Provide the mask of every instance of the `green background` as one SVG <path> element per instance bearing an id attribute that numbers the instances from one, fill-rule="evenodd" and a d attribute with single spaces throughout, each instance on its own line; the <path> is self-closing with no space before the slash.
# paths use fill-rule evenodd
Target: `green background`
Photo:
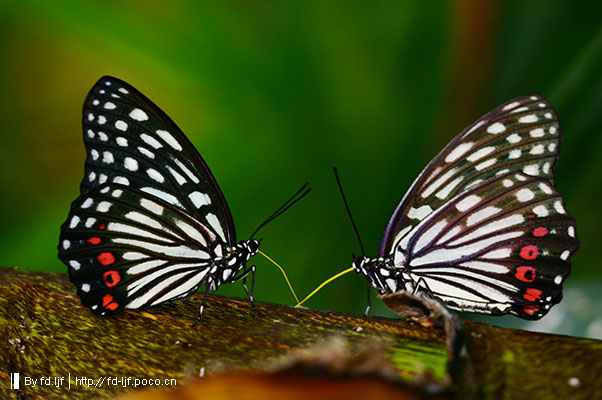
<path id="1" fill-rule="evenodd" d="M 602 274 L 599 261 L 602 184 L 602 44 L 602 2 L 574 2 L 569 0 L 420 2 L 403 1 L 337 2 L 311 1 L 235 1 L 213 2 L 179 1 L 40 1 L 0 2 L 0 206 L 0 265 L 65 273 L 67 268 L 56 258 L 59 228 L 78 192 L 85 156 L 80 125 L 82 101 L 97 78 L 108 73 L 131 83 L 161 106 L 192 140 L 210 166 L 229 203 L 240 238 L 247 238 L 254 228 L 306 180 L 311 182 L 313 193 L 262 231 L 262 249 L 283 265 L 301 297 L 329 276 L 350 266 L 351 252 L 360 253 L 332 175 L 332 166 L 338 167 L 368 254 L 376 256 L 383 229 L 396 204 L 423 166 L 461 129 L 497 105 L 521 94 L 541 93 L 556 106 L 563 128 L 563 149 L 556 169 L 557 185 L 578 225 L 581 248 L 573 258 L 573 274 L 565 285 L 565 300 L 538 324 L 512 318 L 481 318 L 489 322 L 602 338 L 602 320 L 598 316 Z M 351 273 L 327 287 L 306 304 L 310 307 L 361 313 L 365 306 L 365 279 Z M 293 300 L 276 268 L 257 256 L 256 299 L 293 305 Z M 221 287 L 219 293 L 245 296 L 239 284 Z M 375 298 L 375 315 L 392 314 Z"/>

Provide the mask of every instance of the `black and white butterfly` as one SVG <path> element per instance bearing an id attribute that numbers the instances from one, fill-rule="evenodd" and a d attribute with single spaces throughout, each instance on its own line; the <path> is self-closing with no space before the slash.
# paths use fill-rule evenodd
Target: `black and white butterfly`
<path id="1" fill-rule="evenodd" d="M 356 257 L 352 265 L 356 272 L 367 277 L 368 281 L 381 294 L 405 291 L 425 293 L 441 300 L 451 309 L 497 315 L 509 313 L 527 319 L 540 319 L 562 298 L 562 284 L 570 272 L 570 257 L 578 248 L 574 219 L 566 211 L 562 197 L 555 189 L 553 169 L 558 157 L 560 142 L 560 128 L 555 111 L 546 99 L 538 94 L 516 98 L 500 106 L 473 123 L 452 140 L 420 173 L 398 205 L 388 223 L 381 244 L 379 258 Z"/>
<path id="2" fill-rule="evenodd" d="M 259 249 L 259 241 L 254 239 L 237 242 L 232 217 L 225 199 L 211 172 L 198 152 L 174 122 L 150 100 L 130 85 L 116 78 L 104 76 L 94 85 L 85 101 L 83 111 L 83 127 L 86 152 L 85 175 L 80 187 L 80 196 L 72 203 L 68 218 L 61 228 L 58 257 L 68 266 L 70 279 L 75 284 L 83 304 L 99 315 L 115 314 L 125 309 L 140 309 L 186 298 L 202 285 L 206 287 L 205 295 L 223 284 L 244 280 L 251 272 L 254 283 L 255 266 L 247 268 L 246 263 Z M 307 193 L 304 187 L 255 231 Z M 253 283 L 248 298 L 253 306 Z"/>

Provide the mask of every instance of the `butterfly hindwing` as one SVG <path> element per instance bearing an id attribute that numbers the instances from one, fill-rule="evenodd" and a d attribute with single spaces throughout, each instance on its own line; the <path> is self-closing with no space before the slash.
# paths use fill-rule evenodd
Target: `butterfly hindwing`
<path id="1" fill-rule="evenodd" d="M 70 279 L 76 286 L 83 303 L 97 313 L 103 315 L 119 312 L 124 308 L 143 308 L 183 297 L 197 290 L 212 267 L 212 260 L 222 256 L 226 245 L 211 226 L 205 225 L 162 199 L 150 196 L 142 191 L 117 183 L 108 183 L 91 190 L 73 203 L 70 214 L 62 229 L 59 257 L 69 268 Z"/>
<path id="2" fill-rule="evenodd" d="M 529 319 L 541 318 L 552 305 L 560 301 L 563 282 L 570 272 L 569 256 L 578 248 L 574 220 L 566 211 L 561 196 L 547 180 L 517 172 L 505 174 L 466 190 L 427 217 L 398 243 L 394 256 L 395 265 L 406 264 L 413 281 L 422 281 L 423 287 L 455 309 L 494 313 L 510 312 Z"/>
<path id="3" fill-rule="evenodd" d="M 174 122 L 150 100 L 130 85 L 116 78 L 105 76 L 94 85 L 84 102 L 83 117 L 84 140 L 87 154 L 85 173 L 80 189 L 82 195 L 108 181 L 131 186 L 174 205 L 199 220 L 215 226 L 224 240 L 230 244 L 236 243 L 234 226 L 231 215 L 224 197 L 211 172 L 198 152 Z"/>
<path id="4" fill-rule="evenodd" d="M 399 239 L 399 233 L 410 229 L 447 201 L 471 186 L 508 172 L 520 172 L 545 179 L 554 184 L 553 169 L 557 158 L 560 145 L 560 128 L 555 111 L 546 99 L 538 95 L 531 95 L 516 98 L 496 108 L 465 129 L 450 142 L 423 170 L 406 193 L 391 217 L 381 243 L 380 255 L 385 256 L 391 252 L 393 246 Z"/>
<path id="5" fill-rule="evenodd" d="M 560 128 L 555 111 L 548 101 L 538 94 L 516 98 L 496 108 L 465 129 L 445 146 L 422 171 L 405 194 L 390 218 L 381 242 L 380 257 L 374 260 L 363 256 L 354 259 L 354 269 L 365 276 L 381 294 L 402 291 L 421 291 L 444 301 L 450 308 L 488 314 L 511 313 L 524 319 L 539 319 L 562 299 L 562 284 L 570 272 L 570 257 L 579 247 L 574 220 L 567 212 L 561 195 L 556 191 L 553 172 L 560 146 Z"/>

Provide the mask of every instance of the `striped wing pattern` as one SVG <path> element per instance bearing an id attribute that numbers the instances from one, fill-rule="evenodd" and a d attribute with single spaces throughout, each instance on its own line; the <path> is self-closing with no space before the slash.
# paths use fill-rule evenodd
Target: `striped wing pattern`
<path id="1" fill-rule="evenodd" d="M 413 234 L 401 240 L 394 254 L 394 265 L 407 263 L 411 279 L 455 309 L 500 314 L 510 312 L 523 318 L 539 318 L 562 299 L 562 283 L 570 271 L 569 257 L 578 247 L 574 220 L 566 212 L 561 195 L 547 181 L 518 172 L 510 172 L 470 188 L 452 199 L 420 223 Z"/>
<path id="2" fill-rule="evenodd" d="M 499 174 L 520 171 L 528 175 L 536 176 L 554 183 L 553 170 L 558 155 L 560 144 L 560 128 L 556 114 L 550 103 L 540 95 L 530 95 L 514 99 L 496 108 L 478 120 L 455 137 L 422 171 L 404 196 L 391 217 L 382 240 L 380 255 L 385 256 L 391 253 L 396 242 L 423 219 L 447 201 L 471 186 L 486 181 Z"/>
<path id="3" fill-rule="evenodd" d="M 71 281 L 75 284 L 82 302 L 98 315 L 111 315 L 126 308 L 138 309 L 184 298 L 196 291 L 201 284 L 214 291 L 221 284 L 237 280 L 240 271 L 245 272 L 245 262 L 257 252 L 258 242 L 253 239 L 237 243 L 232 218 L 223 194 L 201 156 L 174 122 L 150 100 L 130 85 L 116 78 L 104 76 L 94 85 L 85 101 L 83 111 L 83 129 L 86 152 L 85 174 L 80 186 L 80 195 L 72 204 L 68 218 L 61 228 L 58 257 L 67 265 Z"/>
<path id="4" fill-rule="evenodd" d="M 96 188 L 83 195 L 73 204 L 69 218 L 62 227 L 60 257 L 69 267 L 70 278 L 78 290 L 78 294 L 86 306 L 102 315 L 118 312 L 125 308 L 138 309 L 185 297 L 196 291 L 201 284 L 217 286 L 228 279 L 236 270 L 224 269 L 221 275 L 215 275 L 217 264 L 213 261 L 223 257 L 227 245 L 218 232 L 160 198 L 150 196 L 144 192 L 119 183 L 107 183 Z"/>
<path id="5" fill-rule="evenodd" d="M 365 275 L 381 293 L 392 293 L 402 290 L 421 290 L 441 299 L 452 309 L 491 314 L 511 313 L 524 319 L 539 319 L 562 299 L 562 283 L 570 272 L 570 257 L 579 247 L 574 220 L 566 211 L 561 195 L 555 189 L 553 172 L 560 146 L 560 128 L 555 111 L 547 100 L 537 94 L 514 99 L 498 107 L 478 120 L 459 134 L 425 167 L 404 196 L 391 217 L 381 243 L 380 258 L 373 260 L 361 257 L 353 263 L 357 271 Z"/>

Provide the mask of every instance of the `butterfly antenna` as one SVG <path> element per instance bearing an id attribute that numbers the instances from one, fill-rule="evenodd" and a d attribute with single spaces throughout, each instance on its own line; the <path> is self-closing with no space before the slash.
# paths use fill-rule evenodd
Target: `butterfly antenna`
<path id="1" fill-rule="evenodd" d="M 360 247 L 362 253 L 365 257 L 365 252 L 364 248 L 363 243 L 359 234 L 359 232 L 353 218 L 345 195 L 342 186 L 338 171 L 336 167 L 333 168 L 338 187 L 340 192 L 346 209 L 347 214 L 351 223 Z"/>
<path id="2" fill-rule="evenodd" d="M 280 270 L 284 277 L 285 281 L 286 281 L 291 292 L 297 303 L 300 304 L 299 300 L 287 276 L 283 268 L 270 257 L 266 254 L 264 253 L 260 250 L 258 250 L 259 255 L 260 254 L 273 264 Z"/>
<path id="3" fill-rule="evenodd" d="M 342 271 L 328 279 L 322 283 L 308 295 L 301 301 L 296 304 L 295 307 L 299 307 L 320 290 L 329 283 L 350 272 L 354 271 L 354 267 L 352 267 Z"/>
<path id="4" fill-rule="evenodd" d="M 257 229 L 252 233 L 251 238 L 253 238 L 258 232 L 258 231 L 270 222 L 282 214 L 292 206 L 308 194 L 312 190 L 307 181 L 298 191 L 294 194 L 280 207 L 271 215 L 257 227 Z"/>

